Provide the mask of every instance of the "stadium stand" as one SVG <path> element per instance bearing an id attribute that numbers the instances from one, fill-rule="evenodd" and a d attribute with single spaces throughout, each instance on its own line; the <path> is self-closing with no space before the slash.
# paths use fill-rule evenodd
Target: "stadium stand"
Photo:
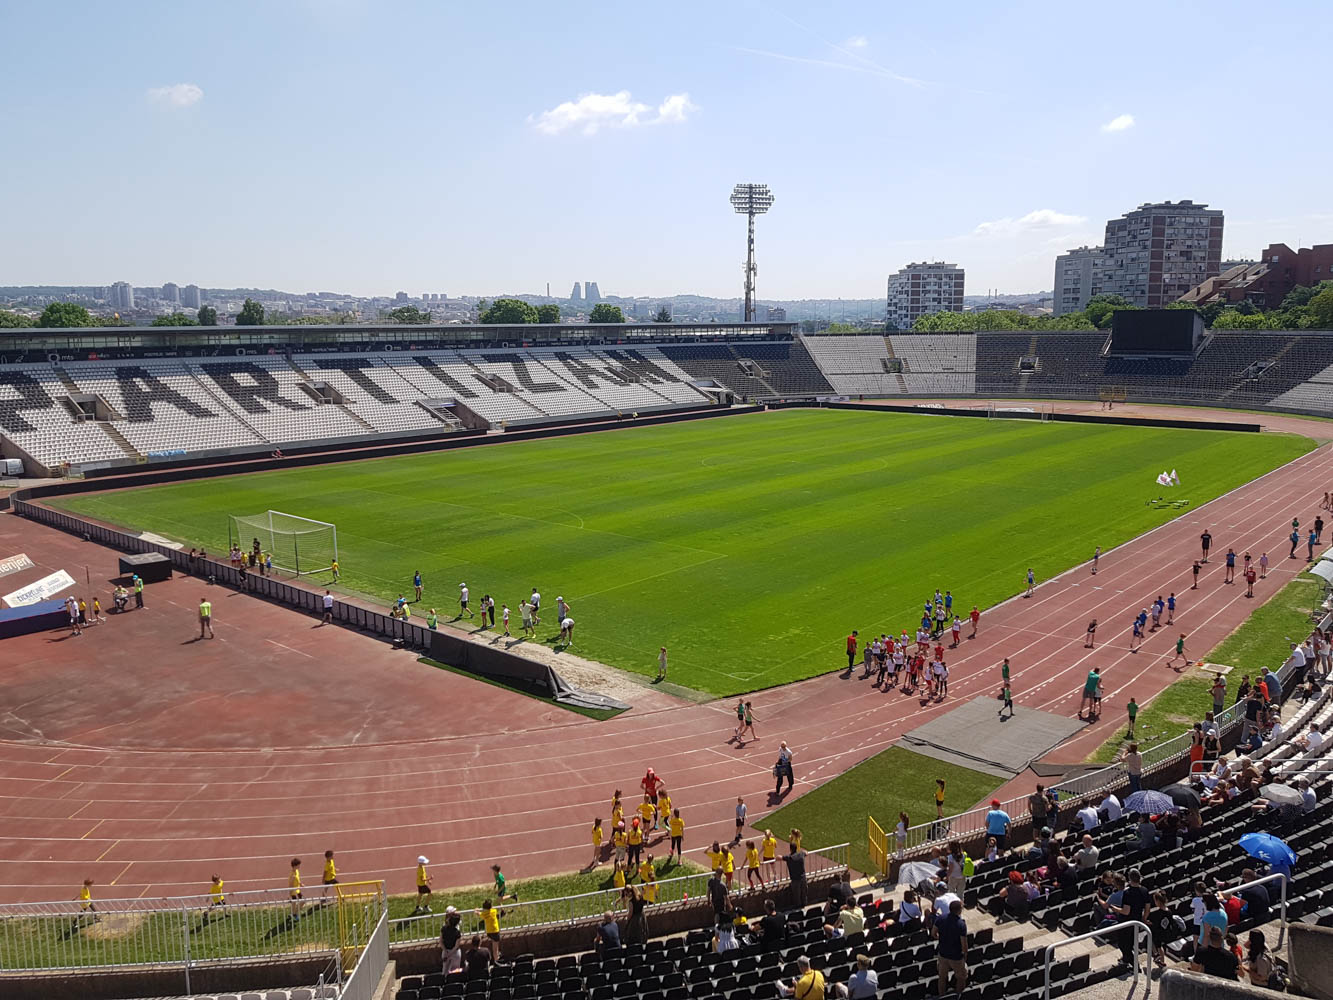
<path id="1" fill-rule="evenodd" d="M 263 354 L 232 358 L 134 359 L 0 367 L 0 431 L 22 452 L 42 466 L 113 464 L 160 457 L 380 436 L 456 431 L 465 425 L 455 411 L 463 406 L 487 426 L 518 425 L 562 418 L 704 406 L 712 399 L 692 384 L 692 377 L 658 350 L 634 348 L 576 348 L 350 353 Z M 805 354 L 806 370 L 817 370 Z"/>
<path id="2" fill-rule="evenodd" d="M 448 433 L 468 427 L 488 429 L 607 415 L 711 405 L 718 391 L 756 400 L 846 395 L 1096 399 L 1111 390 L 1117 399 L 1333 415 L 1333 332 L 1214 331 L 1192 357 L 1143 357 L 1110 354 L 1104 331 L 828 336 L 634 344 L 583 344 L 562 346 L 336 351 L 285 353 L 280 345 L 234 356 L 57 360 L 0 366 L 0 432 L 19 454 L 48 469 L 123 464 L 161 457 L 338 442 L 380 436 Z"/>

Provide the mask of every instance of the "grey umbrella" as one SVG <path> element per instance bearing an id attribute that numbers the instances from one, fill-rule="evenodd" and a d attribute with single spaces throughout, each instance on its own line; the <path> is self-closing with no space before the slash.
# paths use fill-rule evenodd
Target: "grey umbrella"
<path id="1" fill-rule="evenodd" d="M 1303 797 L 1301 791 L 1286 784 L 1274 783 L 1262 786 L 1259 794 L 1269 801 L 1278 805 L 1298 807 L 1303 806 Z"/>
<path id="2" fill-rule="evenodd" d="M 924 880 L 933 880 L 939 869 L 939 865 L 926 862 L 906 862 L 901 865 L 897 881 L 898 885 L 914 886 Z"/>

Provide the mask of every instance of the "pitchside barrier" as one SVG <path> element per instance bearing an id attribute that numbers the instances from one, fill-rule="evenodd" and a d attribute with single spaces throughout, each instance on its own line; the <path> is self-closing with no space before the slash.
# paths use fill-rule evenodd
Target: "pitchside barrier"
<path id="1" fill-rule="evenodd" d="M 224 893 L 220 904 L 209 894 L 167 898 L 95 899 L 89 910 L 76 901 L 0 905 L 0 969 L 4 971 L 75 970 L 95 967 L 180 966 L 188 986 L 191 970 L 201 966 L 291 956 L 327 954 L 336 959 L 333 980 L 338 982 L 360 962 L 388 911 L 382 881 L 306 886 L 303 899 L 292 901 L 288 888 Z"/>
<path id="2" fill-rule="evenodd" d="M 626 906 L 622 890 L 611 888 L 578 895 L 539 900 L 505 903 L 500 908 L 502 930 L 516 930 L 568 925 L 585 918 L 597 917 L 609 910 L 615 912 L 624 910 Z M 712 872 L 698 873 L 656 881 L 657 900 L 654 909 L 674 908 L 694 900 L 707 899 L 707 885 Z M 444 914 L 437 913 L 390 920 L 390 939 L 396 944 L 438 939 Z M 847 872 L 849 844 L 842 844 L 807 851 L 806 879 L 813 880 L 825 874 Z M 464 936 L 482 931 L 480 910 L 461 911 Z M 776 864 L 777 877 L 770 878 L 765 874 L 766 885 L 775 889 L 791 884 L 780 854 Z M 738 866 L 732 894 L 740 897 L 748 890 L 743 870 Z M 447 902 L 447 892 L 436 892 L 436 898 Z"/>
<path id="3" fill-rule="evenodd" d="M 908 861 L 928 857 L 932 849 L 951 841 L 985 838 L 988 805 L 909 827 L 903 857 Z M 1123 763 L 1117 763 L 1047 787 L 1056 795 L 1059 816 L 1070 817 L 1091 800 L 1095 805 L 1108 791 L 1121 790 L 1129 783 Z M 1191 738 L 1188 732 L 1151 746 L 1140 741 L 1143 760 L 1142 776 L 1145 787 L 1153 787 L 1152 778 L 1180 768 L 1188 760 Z M 889 851 L 885 832 L 872 817 L 868 833 L 869 854 L 879 865 L 879 875 L 887 875 L 894 854 Z M 1223 744 L 1234 732 L 1238 737 L 1243 718 L 1243 705 L 1235 702 L 1215 718 Z M 1002 802 L 1000 809 L 1009 814 L 1016 829 L 1028 814 L 1027 795 Z M 1277 672 L 1283 691 L 1289 691 L 1288 682 L 1299 669 L 1290 657 Z M 1319 623 L 1321 632 L 1333 625 L 1332 613 Z"/>

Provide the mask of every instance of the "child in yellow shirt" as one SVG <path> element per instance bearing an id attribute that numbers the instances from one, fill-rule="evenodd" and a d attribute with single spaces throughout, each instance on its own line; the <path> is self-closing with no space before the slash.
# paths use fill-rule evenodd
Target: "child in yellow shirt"
<path id="1" fill-rule="evenodd" d="M 644 830 L 649 830 L 651 826 L 655 826 L 656 808 L 649 796 L 645 794 L 641 803 L 638 808 L 638 812 L 641 819 Z"/>
<path id="2" fill-rule="evenodd" d="M 756 878 L 761 888 L 765 885 L 760 869 L 760 856 L 759 851 L 754 841 L 750 839 L 747 843 L 747 848 L 745 856 L 745 863 L 747 871 L 747 885 L 753 890 Z"/>
<path id="3" fill-rule="evenodd" d="M 721 862 L 723 875 L 725 879 L 728 890 L 732 887 L 735 865 L 735 860 L 729 846 L 723 846 Z"/>
<path id="4" fill-rule="evenodd" d="M 640 875 L 643 899 L 650 904 L 658 902 L 655 868 L 653 855 L 649 854 L 645 862 L 640 867 Z"/>
<path id="5" fill-rule="evenodd" d="M 623 890 L 626 885 L 625 873 L 621 865 L 621 860 L 617 857 L 614 863 L 612 882 L 614 888 Z"/>
<path id="6" fill-rule="evenodd" d="M 761 854 L 764 871 L 770 879 L 776 879 L 776 854 L 777 842 L 771 830 L 765 830 L 764 837 L 761 843 Z"/>
<path id="7" fill-rule="evenodd" d="M 683 837 L 685 826 L 680 810 L 677 808 L 673 810 L 669 824 L 670 840 L 670 850 L 668 858 L 674 853 L 678 863 L 683 862 Z"/>
<path id="8" fill-rule="evenodd" d="M 704 852 L 708 860 L 710 870 L 720 872 L 722 868 L 722 850 L 718 842 L 714 841 L 709 849 Z"/>
<path id="9" fill-rule="evenodd" d="M 672 806 L 670 797 L 665 789 L 659 789 L 657 799 L 656 817 L 654 824 L 654 830 L 659 827 L 666 828 L 669 826 L 669 822 Z"/>
<path id="10" fill-rule="evenodd" d="M 593 850 L 593 855 L 589 867 L 594 869 L 599 865 L 601 856 L 604 839 L 602 824 L 602 819 L 597 817 L 592 828 L 591 835 Z"/>
<path id="11" fill-rule="evenodd" d="M 612 842 L 615 860 L 618 864 L 623 865 L 625 861 L 627 849 L 627 838 L 623 822 L 615 825 L 613 829 Z"/>

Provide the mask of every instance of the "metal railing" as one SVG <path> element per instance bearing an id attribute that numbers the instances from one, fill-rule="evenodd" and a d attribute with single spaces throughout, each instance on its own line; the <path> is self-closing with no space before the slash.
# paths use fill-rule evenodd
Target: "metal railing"
<path id="1" fill-rule="evenodd" d="M 361 954 L 375 925 L 387 910 L 382 881 L 305 888 L 305 898 L 293 901 L 287 888 L 225 893 L 220 904 L 210 894 L 163 898 L 93 900 L 87 907 L 78 901 L 0 904 L 0 971 L 68 970 L 113 966 L 181 966 L 188 981 L 191 966 L 280 956 L 333 954 L 348 969 Z"/>
<path id="2" fill-rule="evenodd" d="M 1280 918 L 1277 943 L 1275 947 L 1280 949 L 1284 941 L 1287 922 L 1288 903 L 1287 898 L 1288 881 L 1284 874 L 1277 873 L 1264 876 L 1257 879 L 1220 890 L 1227 895 L 1234 895 L 1243 889 L 1275 882 L 1279 883 L 1280 897 Z"/>
<path id="3" fill-rule="evenodd" d="M 1153 947 L 1151 929 L 1141 921 L 1131 920 L 1057 941 L 1045 948 L 1044 961 L 1044 1000 L 1051 1000 L 1051 975 L 1052 959 L 1055 951 L 1059 948 L 1089 939 L 1100 939 L 1125 931 L 1132 931 L 1134 935 L 1133 944 L 1133 977 L 1130 996 L 1137 987 L 1140 973 L 1140 959 L 1145 953 L 1150 961 Z M 1146 946 L 1140 951 L 1141 942 Z"/>
<path id="4" fill-rule="evenodd" d="M 953 839 L 963 839 L 982 835 L 986 829 L 986 816 L 991 807 L 979 807 L 965 812 L 908 827 L 905 849 L 908 858 Z M 1114 763 L 1070 780 L 1050 785 L 1049 790 L 1054 793 L 1061 813 L 1070 807 L 1077 809 L 1088 798 L 1102 795 L 1128 782 L 1123 763 Z M 1189 756 L 1191 733 L 1187 732 L 1142 749 L 1143 775 L 1147 776 L 1175 766 Z M 1226 708 L 1214 719 L 1220 736 L 1225 736 L 1243 722 L 1244 705 L 1238 702 Z M 1001 803 L 1000 808 L 1013 818 L 1028 812 L 1027 797 L 1018 797 Z M 1288 682 L 1297 668 L 1293 658 L 1288 658 L 1276 672 L 1285 692 Z M 1321 632 L 1333 624 L 1333 613 L 1319 623 Z M 875 856 L 873 842 L 869 851 Z"/>
<path id="5" fill-rule="evenodd" d="M 511 930 L 569 925 L 581 919 L 599 916 L 608 910 L 615 911 L 626 908 L 622 889 L 610 888 L 576 895 L 504 904 L 498 911 L 504 930 Z M 712 872 L 700 872 L 655 882 L 658 908 L 679 906 L 693 899 L 707 898 L 707 888 Z M 438 937 L 445 914 L 433 913 L 390 920 L 390 937 L 394 944 L 428 940 Z M 843 844 L 807 851 L 806 878 L 811 879 L 833 872 L 845 872 L 848 868 L 849 844 Z M 790 884 L 786 866 L 779 855 L 776 865 L 777 877 L 765 877 L 766 887 L 778 887 Z M 480 929 L 480 909 L 460 911 L 464 932 Z M 747 889 L 744 871 L 738 866 L 731 892 L 741 894 Z M 634 882 L 632 887 L 640 887 L 644 883 Z"/>

